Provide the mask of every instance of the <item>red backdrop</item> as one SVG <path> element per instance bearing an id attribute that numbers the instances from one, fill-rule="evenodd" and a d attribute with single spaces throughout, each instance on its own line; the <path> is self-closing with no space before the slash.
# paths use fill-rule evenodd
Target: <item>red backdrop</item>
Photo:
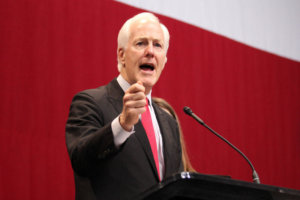
<path id="1" fill-rule="evenodd" d="M 83 0 L 16 0 L 0 2 L 0 87 L 1 91 L 0 118 L 0 199 L 74 199 L 74 184 L 72 171 L 65 145 L 64 127 L 68 114 L 69 105 L 74 94 L 81 90 L 100 86 L 107 83 L 118 75 L 116 58 L 117 32 L 126 19 L 142 11 L 113 1 Z M 160 80 L 153 90 L 153 95 L 163 97 L 173 105 L 177 112 L 181 121 L 185 138 L 192 163 L 200 173 L 229 175 L 235 179 L 251 181 L 251 171 L 248 165 L 237 153 L 182 112 L 182 108 L 188 105 L 209 125 L 241 149 L 252 161 L 260 175 L 262 183 L 292 188 L 300 189 L 300 134 L 300 63 L 255 49 L 193 26 L 160 15 L 163 23 L 167 25 L 171 33 L 171 38 L 167 64 Z"/>

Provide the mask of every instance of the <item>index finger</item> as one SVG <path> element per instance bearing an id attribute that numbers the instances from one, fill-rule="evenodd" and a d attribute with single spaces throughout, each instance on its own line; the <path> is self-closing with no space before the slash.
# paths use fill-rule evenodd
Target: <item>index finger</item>
<path id="1" fill-rule="evenodd" d="M 130 86 L 130 87 L 126 92 L 130 93 L 145 92 L 145 87 L 141 84 L 143 83 L 139 81 L 139 82 L 136 83 Z"/>

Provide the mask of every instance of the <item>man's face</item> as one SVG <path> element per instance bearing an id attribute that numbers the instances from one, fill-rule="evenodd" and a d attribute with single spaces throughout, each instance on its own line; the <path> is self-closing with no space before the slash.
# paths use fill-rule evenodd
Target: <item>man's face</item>
<path id="1" fill-rule="evenodd" d="M 159 23 L 147 20 L 141 20 L 132 24 L 130 30 L 130 35 L 128 43 L 126 49 L 119 49 L 118 51 L 120 59 L 123 65 L 121 71 L 121 75 L 131 84 L 135 84 L 139 79 L 143 84 L 146 89 L 146 94 L 148 93 L 158 80 L 166 62 L 166 57 L 164 37 L 163 32 L 161 28 Z"/>

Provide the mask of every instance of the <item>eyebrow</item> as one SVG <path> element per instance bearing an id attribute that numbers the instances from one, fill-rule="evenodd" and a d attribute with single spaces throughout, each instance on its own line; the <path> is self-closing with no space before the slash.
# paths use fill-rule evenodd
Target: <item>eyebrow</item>
<path id="1" fill-rule="evenodd" d="M 148 40 L 150 39 L 149 38 L 145 37 L 139 37 L 137 38 L 133 41 L 142 40 Z M 156 38 L 152 39 L 149 40 L 151 40 L 157 42 L 158 41 L 159 42 L 163 42 L 163 40 L 161 39 L 154 39 Z"/>

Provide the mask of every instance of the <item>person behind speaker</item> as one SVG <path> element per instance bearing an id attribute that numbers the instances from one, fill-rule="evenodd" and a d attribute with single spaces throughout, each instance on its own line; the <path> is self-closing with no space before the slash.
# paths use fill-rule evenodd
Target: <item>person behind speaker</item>
<path id="1" fill-rule="evenodd" d="M 180 135 L 180 139 L 182 151 L 182 159 L 184 171 L 191 172 L 196 172 L 190 161 L 189 156 L 186 149 L 186 146 L 183 133 L 181 128 L 179 119 L 173 107 L 165 100 L 161 98 L 157 97 L 154 97 L 152 98 L 153 102 L 154 102 L 169 114 L 177 121 L 179 127 Z"/>

